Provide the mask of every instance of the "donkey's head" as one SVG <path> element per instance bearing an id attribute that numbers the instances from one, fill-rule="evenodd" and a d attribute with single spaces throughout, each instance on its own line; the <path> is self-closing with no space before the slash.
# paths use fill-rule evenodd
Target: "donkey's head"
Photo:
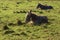
<path id="1" fill-rule="evenodd" d="M 31 10 L 26 14 L 26 18 L 25 23 L 27 23 L 31 20 L 32 10 Z"/>
<path id="2" fill-rule="evenodd" d="M 38 4 L 36 8 L 37 8 L 37 9 L 41 7 L 43 5 L 39 3 Z"/>

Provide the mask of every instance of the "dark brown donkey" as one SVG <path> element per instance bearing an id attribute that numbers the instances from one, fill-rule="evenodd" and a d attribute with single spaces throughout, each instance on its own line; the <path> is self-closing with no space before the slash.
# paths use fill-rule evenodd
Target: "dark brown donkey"
<path id="1" fill-rule="evenodd" d="M 39 3 L 38 4 L 36 8 L 38 9 L 39 8 L 45 10 L 49 9 L 53 9 L 53 7 L 51 6 L 43 5 Z"/>
<path id="2" fill-rule="evenodd" d="M 32 20 L 34 24 L 39 24 L 44 23 L 48 23 L 48 18 L 45 16 L 38 16 L 32 13 L 32 10 L 31 10 L 27 13 L 25 23 L 27 23 L 31 21 Z"/>

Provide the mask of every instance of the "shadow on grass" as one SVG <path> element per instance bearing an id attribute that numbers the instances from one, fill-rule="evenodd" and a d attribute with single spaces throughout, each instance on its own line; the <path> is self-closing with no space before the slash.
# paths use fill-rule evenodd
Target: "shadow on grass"
<path id="1" fill-rule="evenodd" d="M 5 34 L 11 34 L 16 32 L 12 30 L 8 30 L 3 33 Z"/>

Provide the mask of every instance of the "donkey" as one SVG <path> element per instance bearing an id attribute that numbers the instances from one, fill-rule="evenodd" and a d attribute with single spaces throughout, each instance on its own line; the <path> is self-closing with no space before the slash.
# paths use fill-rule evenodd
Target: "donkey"
<path id="1" fill-rule="evenodd" d="M 43 5 L 39 3 L 38 4 L 36 8 L 38 9 L 39 8 L 44 10 L 53 9 L 53 7 L 51 6 Z"/>
<path id="2" fill-rule="evenodd" d="M 33 24 L 39 24 L 44 23 L 48 23 L 48 18 L 45 16 L 37 16 L 37 15 L 32 13 L 32 10 L 31 10 L 27 13 L 25 23 L 27 23 L 31 21 L 32 19 Z"/>

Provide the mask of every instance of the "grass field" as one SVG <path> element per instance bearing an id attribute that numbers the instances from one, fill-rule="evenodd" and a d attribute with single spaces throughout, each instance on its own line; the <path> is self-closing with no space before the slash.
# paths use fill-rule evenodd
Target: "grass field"
<path id="1" fill-rule="evenodd" d="M 60 1 L 24 1 L 20 0 L 22 1 L 18 0 L 0 0 L 0 40 L 60 40 Z M 37 15 L 43 15 L 48 17 L 50 24 L 43 24 L 39 26 L 37 25 L 28 24 L 24 25 L 26 24 L 18 25 L 17 24 L 17 19 L 21 20 L 21 22 L 24 22 L 26 13 L 30 10 L 34 10 L 32 11 Z M 45 4 L 53 6 L 54 9 L 50 10 L 44 10 L 36 9 L 36 7 L 38 3 Z M 6 24 L 8 28 L 6 29 L 4 29 L 4 28 Z M 9 25 L 7 24 L 12 23 L 16 25 Z"/>

